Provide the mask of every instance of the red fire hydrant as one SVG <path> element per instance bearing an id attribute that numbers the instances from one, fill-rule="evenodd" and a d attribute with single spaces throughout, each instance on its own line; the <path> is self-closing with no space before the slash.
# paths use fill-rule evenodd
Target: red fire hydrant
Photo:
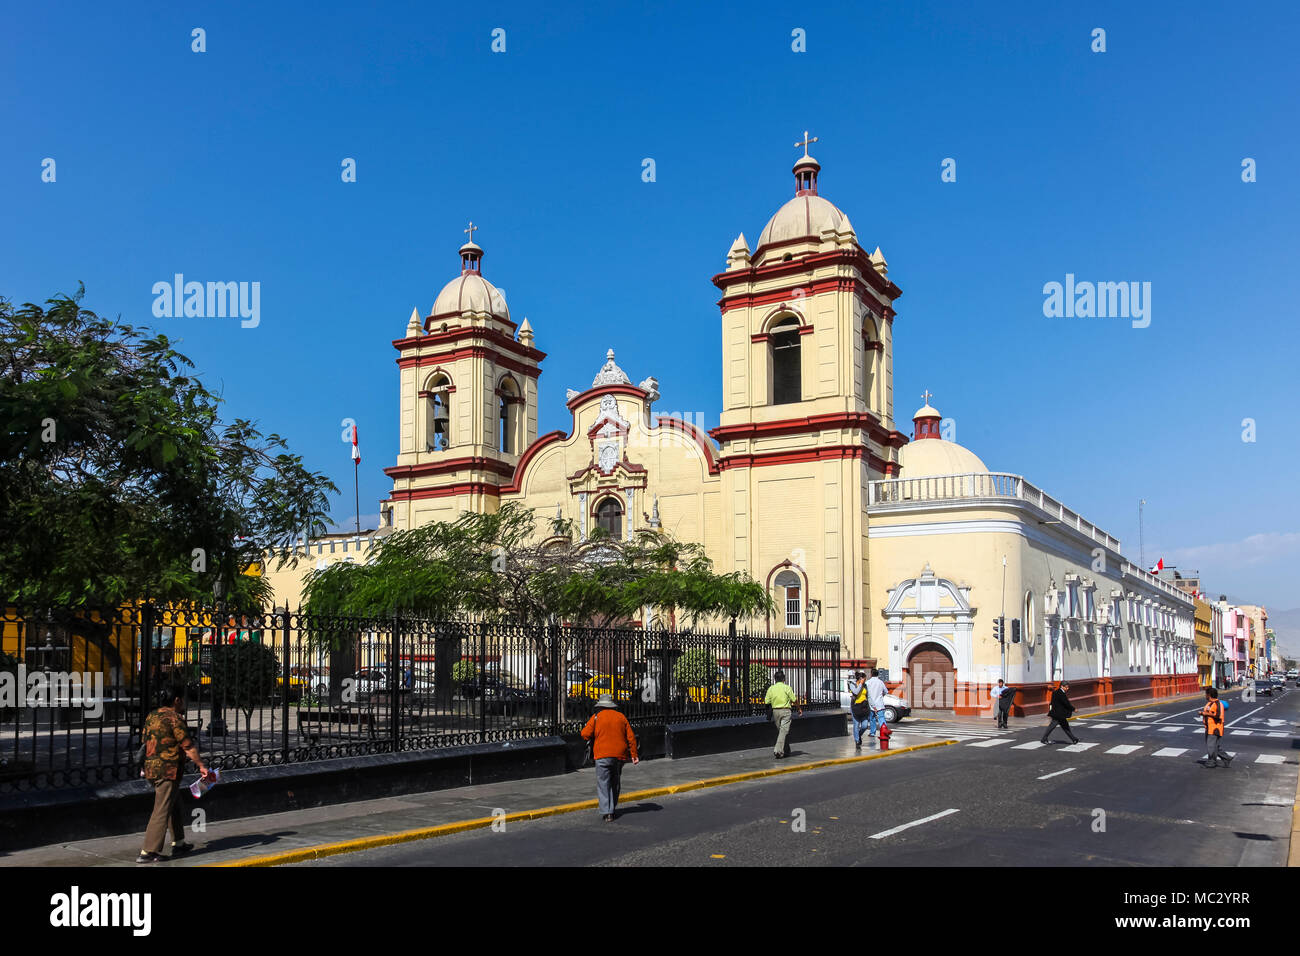
<path id="1" fill-rule="evenodd" d="M 888 749 L 890 737 L 892 736 L 892 732 L 887 723 L 882 723 L 879 729 L 879 745 L 881 750 Z"/>

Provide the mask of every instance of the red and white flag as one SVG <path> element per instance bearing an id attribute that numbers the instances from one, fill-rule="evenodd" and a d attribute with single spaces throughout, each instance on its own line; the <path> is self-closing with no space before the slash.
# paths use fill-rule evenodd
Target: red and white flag
<path id="1" fill-rule="evenodd" d="M 1157 573 L 1163 569 L 1163 558 L 1160 558 L 1156 566 L 1151 569 L 1151 573 Z M 354 430 L 354 443 L 355 441 L 355 428 Z"/>
<path id="2" fill-rule="evenodd" d="M 354 462 L 359 465 L 361 459 L 360 458 L 358 443 L 358 437 L 357 426 L 354 424 L 352 428 L 352 447 L 351 456 Z"/>

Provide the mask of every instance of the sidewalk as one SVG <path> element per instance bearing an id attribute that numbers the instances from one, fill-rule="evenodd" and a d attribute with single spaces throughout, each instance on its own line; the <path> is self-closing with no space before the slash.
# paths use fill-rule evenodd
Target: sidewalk
<path id="1" fill-rule="evenodd" d="M 596 816 L 594 767 L 562 775 L 475 786 L 226 821 L 209 820 L 206 832 L 196 834 L 187 826 L 187 839 L 196 845 L 195 852 L 173 863 L 154 865 L 163 867 L 227 864 L 246 858 L 284 853 L 309 847 L 488 818 L 499 808 L 509 814 L 591 801 L 592 809 L 575 811 Z M 720 777 L 773 770 L 788 772 L 827 760 L 880 757 L 874 740 L 856 752 L 850 737 L 796 743 L 788 760 L 774 761 L 769 748 L 674 760 L 657 759 L 626 766 L 623 777 L 624 804 L 643 790 L 684 785 Z M 142 817 L 138 834 L 0 853 L 0 866 L 134 866 L 147 820 Z M 884 755 L 902 754 L 914 748 L 892 747 Z M 943 746 L 940 741 L 925 746 Z"/>

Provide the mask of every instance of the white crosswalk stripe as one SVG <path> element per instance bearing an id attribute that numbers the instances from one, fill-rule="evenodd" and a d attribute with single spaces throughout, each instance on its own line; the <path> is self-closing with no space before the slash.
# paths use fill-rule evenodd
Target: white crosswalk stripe
<path id="1" fill-rule="evenodd" d="M 1108 750 L 1104 751 L 1107 754 L 1114 754 L 1125 755 L 1130 754 L 1137 750 L 1141 749 L 1140 745 L 1118 745 Z"/>
<path id="2" fill-rule="evenodd" d="M 1160 732 L 1167 733 L 1175 733 L 1183 729 L 1177 726 L 1168 726 L 1166 727 L 1160 728 Z"/>
<path id="3" fill-rule="evenodd" d="M 1076 753 L 1085 751 L 1098 745 L 1095 743 L 1084 743 L 1082 742 L 1061 748 L 1060 752 L 1065 752 Z"/>
<path id="4" fill-rule="evenodd" d="M 1042 748 L 1048 746 L 1039 741 L 1035 741 L 1022 744 L 1016 745 L 1011 749 L 1025 749 L 1030 750 Z"/>
<path id="5" fill-rule="evenodd" d="M 1011 739 L 1006 737 L 1002 737 L 973 742 L 968 745 L 974 747 L 992 747 L 1002 744 L 1011 743 Z"/>
<path id="6" fill-rule="evenodd" d="M 1273 738 L 1283 738 L 1289 736 L 1285 733 L 1281 732 L 1268 732 L 1267 736 Z"/>
<path id="7" fill-rule="evenodd" d="M 1255 763 L 1260 764 L 1280 764 L 1284 762 L 1284 756 L 1275 754 L 1261 754 L 1257 756 Z"/>
<path id="8" fill-rule="evenodd" d="M 1188 752 L 1187 748 L 1163 748 L 1150 755 L 1156 757 L 1177 757 Z"/>
<path id="9" fill-rule="evenodd" d="M 1236 730 L 1231 730 L 1229 733 L 1233 735 L 1242 736 L 1248 736 L 1253 735 L 1254 731 L 1246 729 L 1238 729 Z"/>
<path id="10" fill-rule="evenodd" d="M 1117 725 L 1114 723 L 1110 723 L 1105 722 L 1101 723 L 1092 724 L 1092 729 L 1109 729 L 1114 727 Z"/>
<path id="11" fill-rule="evenodd" d="M 1125 729 L 1130 730 L 1144 730 L 1149 729 L 1149 725 L 1141 724 L 1130 724 L 1132 725 L 1127 725 Z"/>

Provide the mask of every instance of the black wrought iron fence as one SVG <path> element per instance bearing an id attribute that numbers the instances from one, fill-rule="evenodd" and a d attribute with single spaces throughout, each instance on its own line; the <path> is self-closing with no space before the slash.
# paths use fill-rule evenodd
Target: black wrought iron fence
<path id="1" fill-rule="evenodd" d="M 577 733 L 603 693 L 611 695 L 636 728 L 765 714 L 764 695 L 779 669 L 808 708 L 838 708 L 839 641 L 760 636 L 732 630 L 648 631 L 415 619 L 322 617 L 300 612 L 233 614 L 215 608 L 157 608 L 147 605 L 101 611 L 7 609 L 0 626 L 0 792 L 102 783 L 135 777 L 131 756 L 138 746 L 143 718 L 176 683 L 185 686 L 188 722 L 208 763 L 222 769 Z"/>

